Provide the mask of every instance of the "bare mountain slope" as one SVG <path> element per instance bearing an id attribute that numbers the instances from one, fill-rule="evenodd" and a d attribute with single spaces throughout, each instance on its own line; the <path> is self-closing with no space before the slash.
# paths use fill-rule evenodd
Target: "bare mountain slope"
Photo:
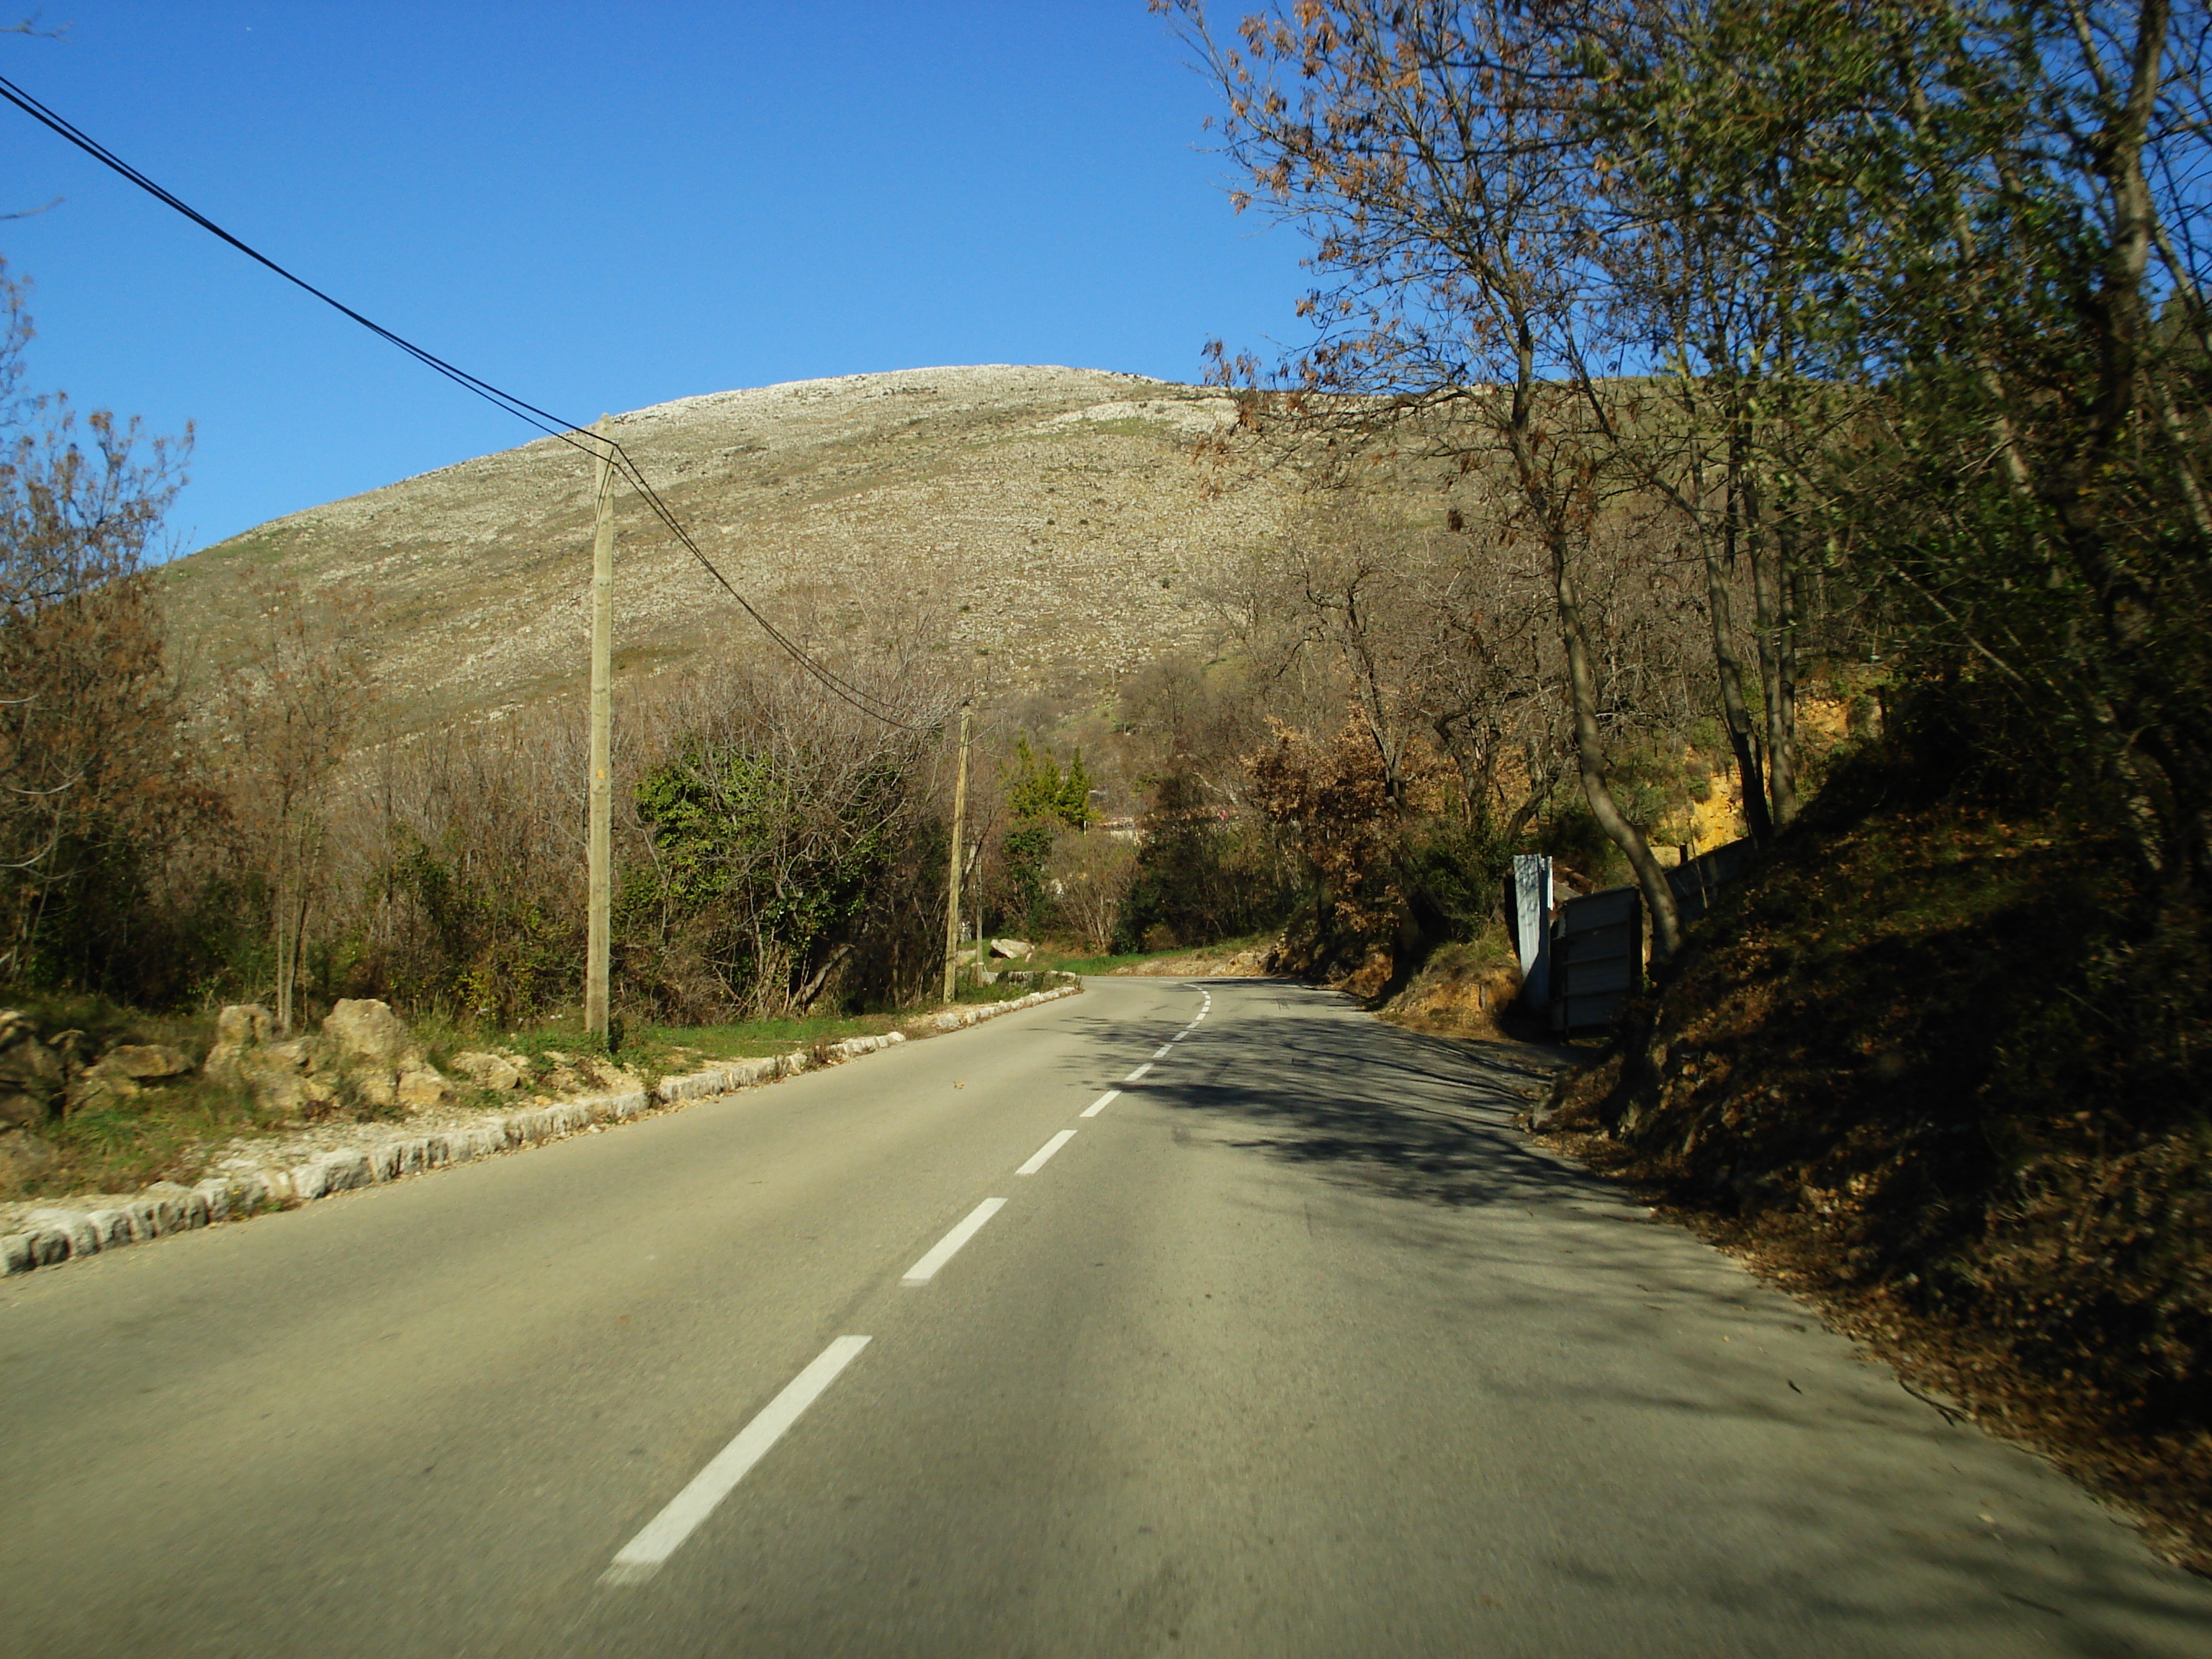
<path id="1" fill-rule="evenodd" d="M 976 661 L 993 685 L 1104 689 L 1117 670 L 1204 635 L 1208 618 L 1194 589 L 1281 531 L 1289 491 L 1269 478 L 1224 492 L 1192 458 L 1194 439 L 1233 422 L 1233 406 L 1222 393 L 1129 375 L 1054 367 L 986 366 L 915 370 L 807 381 L 687 398 L 618 417 L 617 435 L 732 582 L 775 620 L 804 635 L 851 632 L 885 612 L 933 617 L 945 650 Z M 535 701 L 578 684 L 583 672 L 591 522 L 591 463 L 574 450 L 548 438 L 288 517 L 174 562 L 162 574 L 173 638 L 205 670 L 238 661 L 258 580 L 282 576 L 313 593 L 351 586 L 374 596 L 369 644 L 389 712 L 412 727 Z M 624 667 L 666 668 L 731 640 L 751 625 L 633 497 L 618 512 L 617 652 Z"/>

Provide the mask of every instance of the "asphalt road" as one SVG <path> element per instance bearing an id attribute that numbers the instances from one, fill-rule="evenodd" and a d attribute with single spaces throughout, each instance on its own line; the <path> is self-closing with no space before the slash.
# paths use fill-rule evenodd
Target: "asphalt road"
<path id="1" fill-rule="evenodd" d="M 1267 1656 L 2173 1655 L 2212 1653 L 2212 1587 L 2159 1565 L 2124 1528 L 2038 1462 L 1941 1418 L 1783 1297 L 1522 1139 L 1505 1122 L 1540 1062 L 1511 1050 L 1421 1038 L 1370 1020 L 1330 994 L 1277 983 L 1102 980 L 1079 997 L 670 1116 L 30 1275 L 0 1291 L 0 1653 L 57 1656 Z"/>

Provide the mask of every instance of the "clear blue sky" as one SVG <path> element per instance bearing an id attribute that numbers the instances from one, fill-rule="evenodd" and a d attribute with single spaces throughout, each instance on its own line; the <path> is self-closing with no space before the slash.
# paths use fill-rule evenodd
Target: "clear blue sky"
<path id="1" fill-rule="evenodd" d="M 1230 211 L 1223 160 L 1202 150 L 1208 93 L 1143 0 L 809 4 L 198 0 L 62 0 L 40 17 L 63 42 L 0 36 L 0 71 L 235 234 L 403 335 L 543 406 L 580 420 L 702 392 L 816 376 L 959 362 L 1053 362 L 1195 380 L 1209 335 L 1242 347 L 1296 336 L 1301 240 Z M 0 228 L 0 253 L 34 285 L 31 382 L 172 431 L 196 422 L 198 449 L 172 526 L 187 551 L 278 515 L 527 440 L 529 430 L 453 389 L 132 188 L 13 109 L 0 105 L 0 212 L 63 204 Z"/>

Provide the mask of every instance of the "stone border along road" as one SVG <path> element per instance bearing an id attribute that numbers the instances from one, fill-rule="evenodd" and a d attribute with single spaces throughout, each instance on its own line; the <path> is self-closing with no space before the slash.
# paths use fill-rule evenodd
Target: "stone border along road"
<path id="1" fill-rule="evenodd" d="M 604 1123 L 626 1121 L 644 1115 L 653 1103 L 642 1091 L 570 1100 L 484 1120 L 481 1124 L 320 1154 L 301 1164 L 203 1181 L 194 1187 L 160 1182 L 133 1200 L 86 1212 L 55 1206 L 32 1211 L 27 1230 L 0 1237 L 0 1276 L 12 1277 L 105 1250 L 301 1203 L 564 1137 Z M 811 1069 L 811 1052 L 803 1051 L 743 1060 L 660 1080 L 653 1092 L 662 1106 L 709 1099 Z M 957 1030 L 1016 1011 L 1079 993 L 1079 984 L 1046 989 L 1006 1001 L 945 1009 L 933 1018 L 939 1030 Z M 907 1042 L 905 1034 L 896 1031 L 826 1044 L 834 1064 Z"/>

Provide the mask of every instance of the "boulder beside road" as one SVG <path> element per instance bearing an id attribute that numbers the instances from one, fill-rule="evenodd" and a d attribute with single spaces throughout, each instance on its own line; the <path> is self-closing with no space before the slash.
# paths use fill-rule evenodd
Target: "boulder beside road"
<path id="1" fill-rule="evenodd" d="M 233 1080 L 247 1088 L 262 1105 L 287 1116 L 316 1117 L 349 1103 L 415 1111 L 450 1103 L 453 1097 L 449 1082 L 429 1062 L 410 1032 L 388 1005 L 374 999 L 342 999 L 323 1022 L 319 1036 L 277 1041 L 274 1017 L 258 1004 L 228 1006 L 218 1015 L 217 1040 L 205 1067 L 210 1076 Z"/>

